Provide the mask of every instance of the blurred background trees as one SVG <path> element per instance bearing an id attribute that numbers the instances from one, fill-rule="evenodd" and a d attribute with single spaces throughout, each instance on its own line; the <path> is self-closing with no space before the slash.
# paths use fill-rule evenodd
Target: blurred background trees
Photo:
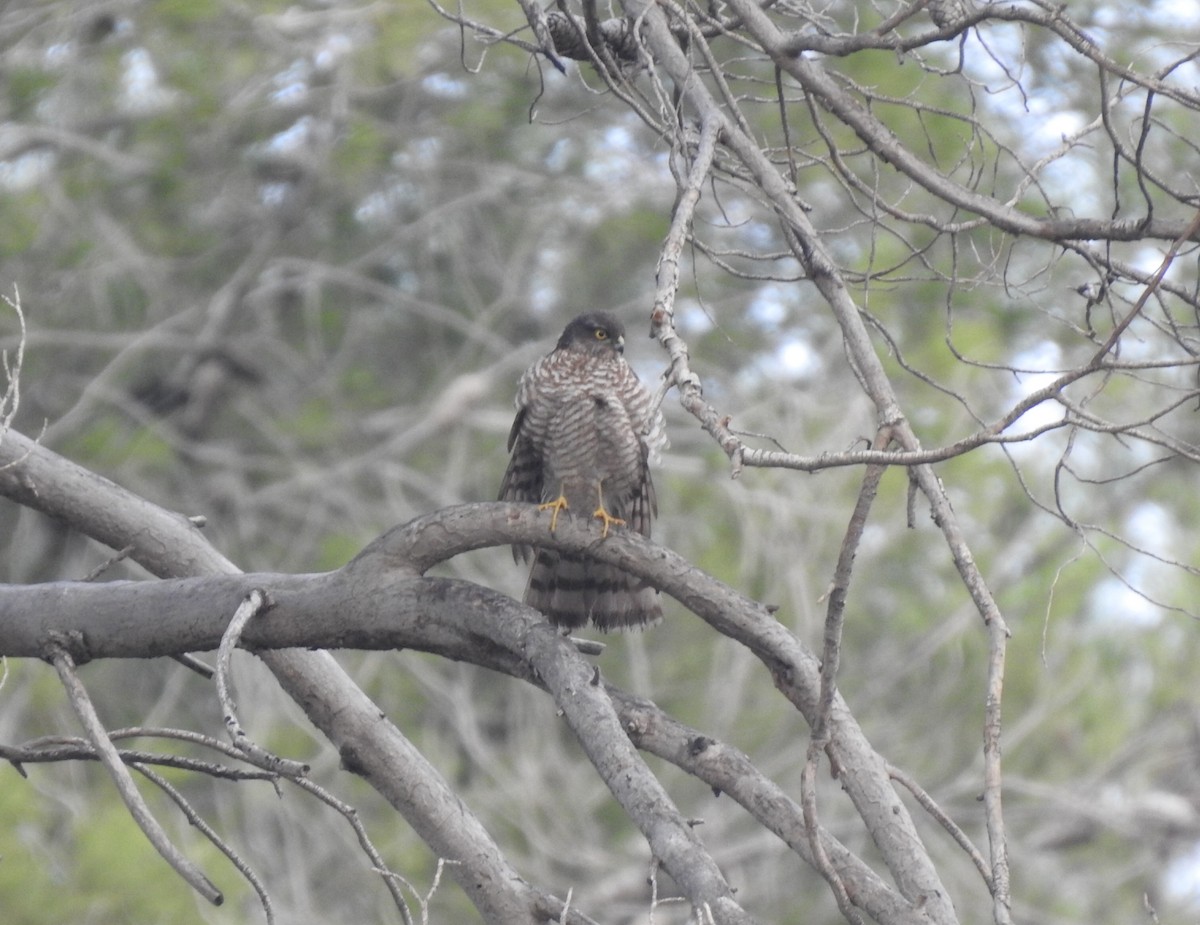
<path id="1" fill-rule="evenodd" d="M 605 308 L 627 320 L 630 358 L 651 384 L 668 363 L 648 332 L 661 246 L 695 141 L 678 83 L 656 67 L 565 62 L 566 74 L 501 35 L 536 44 L 518 4 L 489 0 L 438 12 L 425 2 L 114 2 L 10 3 L 0 11 L 0 291 L 20 291 L 29 330 L 16 428 L 167 508 L 207 516 L 206 536 L 242 569 L 303 572 L 337 568 L 386 527 L 451 503 L 495 497 L 517 376 L 581 308 Z M 1198 208 L 1196 14 L 1186 3 L 971 4 L 781 4 L 770 13 L 792 44 L 929 172 L 913 174 L 795 74 L 776 68 L 734 7 L 668 8 L 695 68 L 794 188 L 859 308 L 906 415 L 926 448 L 953 445 L 1091 357 L 1131 314 L 1109 368 L 1056 391 L 1004 432 L 1037 437 L 953 454 L 937 468 L 1012 631 L 1005 682 L 1005 777 L 1015 919 L 1030 922 L 1138 921 L 1148 900 L 1162 921 L 1192 921 L 1200 904 L 1200 708 L 1197 692 L 1197 262 L 1194 238 L 1171 251 Z M 645 921 L 649 854 L 539 693 L 502 677 L 414 653 L 339 654 L 339 660 L 450 779 L 528 879 L 574 894 L 605 921 Z M 755 177 L 722 150 L 685 250 L 674 320 L 709 400 L 751 446 L 814 457 L 865 448 L 879 424 L 830 314 Z M 850 590 L 839 686 L 878 751 L 917 780 L 978 844 L 985 843 L 979 802 L 986 635 L 940 538 L 898 466 L 885 473 Z M 862 473 L 856 465 L 804 473 L 751 466 L 731 481 L 729 460 L 670 395 L 657 539 L 743 592 L 778 605 L 780 621 L 819 650 L 827 589 Z M 229 870 L 226 908 L 206 909 L 158 865 L 94 766 L 40 766 L 0 788 L 0 904 L 9 923 L 84 920 L 242 922 L 257 914 L 252 892 Z M 605 640 L 604 675 L 742 750 L 795 795 L 809 731 L 753 657 L 671 605 L 662 628 Z M 176 781 L 270 884 L 281 920 L 393 921 L 396 914 L 344 828 L 262 785 L 231 786 L 180 773 Z M 665 764 L 661 774 L 681 810 L 704 819 L 703 834 L 747 909 L 767 922 L 839 920 L 822 881 L 730 802 Z M 428 887 L 438 861 L 352 778 L 249 658 L 241 692 L 259 736 L 359 807 L 392 868 Z M 88 666 L 87 682 L 112 726 L 159 723 L 220 732 L 220 717 L 198 678 L 158 663 Z M 111 553 L 62 526 L 0 499 L 0 575 L 10 584 L 84 577 Z M 10 662 L 0 696 L 0 738 L 7 742 L 73 728 L 51 670 Z M 967 858 L 929 821 L 925 834 L 964 922 L 991 915 L 987 891 Z M 525 576 L 500 549 L 460 557 L 446 571 L 518 595 Z M 855 850 L 867 847 L 832 784 L 822 789 L 821 820 Z M 433 920 L 469 917 L 466 899 L 444 882 L 430 900 Z M 16 317 L 3 310 L 0 341 L 15 350 Z M 145 574 L 123 563 L 105 576 Z"/>

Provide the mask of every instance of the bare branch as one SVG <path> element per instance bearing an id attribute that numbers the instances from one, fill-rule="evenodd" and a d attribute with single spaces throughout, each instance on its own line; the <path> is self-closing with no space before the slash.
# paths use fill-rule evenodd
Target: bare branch
<path id="1" fill-rule="evenodd" d="M 414 893 L 421 905 L 423 923 L 427 918 L 428 899 L 436 889 L 441 877 L 444 859 L 439 858 L 436 876 L 427 895 L 423 897 L 402 877 L 389 869 L 368 834 L 357 811 L 350 805 L 340 800 L 312 781 L 303 777 L 293 777 L 290 781 L 300 789 L 312 795 L 339 813 L 351 827 L 362 849 L 372 863 L 374 870 L 380 874 L 393 899 L 404 923 L 411 925 L 412 917 L 399 885 L 404 884 Z"/>
<path id="2" fill-rule="evenodd" d="M 272 925 L 275 921 L 274 908 L 266 888 L 247 862 L 238 855 L 194 809 L 183 795 L 162 776 L 144 765 L 133 763 L 132 767 L 153 783 L 175 803 L 188 820 L 189 824 L 195 828 L 229 860 L 254 890 L 264 911 L 268 925 Z"/>
<path id="3" fill-rule="evenodd" d="M 341 752 L 347 766 L 366 780 L 403 815 L 437 855 L 459 861 L 450 872 L 485 917 L 509 921 L 527 920 L 547 905 L 557 909 L 562 904 L 526 883 L 506 862 L 498 846 L 441 775 L 392 724 L 380 721 L 381 712 L 326 652 L 293 651 L 263 652 L 261 657 L 291 695 L 303 704 L 311 719 Z M 68 521 L 113 548 L 135 545 L 134 559 L 159 576 L 197 574 L 236 576 L 236 568 L 212 548 L 187 518 L 164 510 L 12 432 L 0 447 L 0 494 Z M 241 601 L 241 594 L 227 604 L 231 614 Z"/>
<path id="4" fill-rule="evenodd" d="M 830 719 L 835 698 L 845 612 L 845 603 L 854 562 L 884 470 L 882 466 L 868 466 L 864 473 L 857 500 L 843 540 L 831 586 L 827 594 L 827 606 L 820 671 L 820 693 L 816 717 L 801 778 L 801 795 L 805 824 L 808 831 L 815 866 L 829 884 L 840 911 L 851 923 L 862 923 L 861 915 L 853 907 L 846 886 L 826 853 L 818 835 L 818 815 L 816 797 L 816 775 L 822 753 L 831 741 Z M 883 450 L 891 440 L 891 429 L 885 426 L 876 436 L 873 447 Z"/>
<path id="5" fill-rule="evenodd" d="M 990 890 L 993 890 L 992 874 L 983 856 L 957 824 L 953 820 L 911 776 L 896 767 L 889 767 L 889 775 L 911 792 L 921 806 L 946 830 L 972 861 Z"/>
<path id="6" fill-rule="evenodd" d="M 14 285 L 13 299 L 3 295 L 0 299 L 15 312 L 18 324 L 18 337 L 14 355 L 10 359 L 9 350 L 0 351 L 0 362 L 5 374 L 4 390 L 0 395 L 0 442 L 3 441 L 20 406 L 20 378 L 27 338 L 25 317 L 21 305 L 19 292 Z"/>
<path id="7" fill-rule="evenodd" d="M 207 877 L 173 845 L 137 790 L 128 771 L 110 740 L 75 670 L 75 663 L 66 646 L 51 642 L 49 654 L 74 710 L 100 760 L 108 771 L 122 799 L 133 818 L 156 850 L 187 883 L 213 905 L 221 905 L 224 900 L 223 895 Z"/>

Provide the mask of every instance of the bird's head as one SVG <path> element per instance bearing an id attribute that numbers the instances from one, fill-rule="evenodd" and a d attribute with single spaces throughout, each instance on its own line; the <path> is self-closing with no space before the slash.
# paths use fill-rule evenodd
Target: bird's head
<path id="1" fill-rule="evenodd" d="M 605 312 L 590 312 L 578 316 L 568 324 L 556 345 L 557 349 L 573 349 L 594 354 L 604 354 L 611 351 L 622 355 L 624 348 L 624 325 L 613 316 Z"/>

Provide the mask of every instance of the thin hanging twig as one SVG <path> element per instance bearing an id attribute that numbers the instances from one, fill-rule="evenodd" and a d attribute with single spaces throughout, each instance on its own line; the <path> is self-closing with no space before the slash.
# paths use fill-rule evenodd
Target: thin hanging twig
<path id="1" fill-rule="evenodd" d="M 111 777 L 121 798 L 135 821 L 158 852 L 184 880 L 213 905 L 221 905 L 224 899 L 223 894 L 204 874 L 173 845 L 143 799 L 105 730 L 86 690 L 77 675 L 75 662 L 66 646 L 59 641 L 50 644 L 48 655 L 56 670 L 70 702 L 88 738 Z"/>
<path id="2" fill-rule="evenodd" d="M 218 651 L 216 665 L 216 686 L 224 721 L 234 746 L 253 764 L 286 777 L 296 778 L 308 773 L 308 765 L 274 755 L 254 742 L 244 730 L 237 717 L 237 708 L 233 697 L 231 681 L 231 659 L 245 627 L 252 618 L 270 607 L 270 598 L 262 589 L 253 589 L 240 604 L 222 638 Z"/>

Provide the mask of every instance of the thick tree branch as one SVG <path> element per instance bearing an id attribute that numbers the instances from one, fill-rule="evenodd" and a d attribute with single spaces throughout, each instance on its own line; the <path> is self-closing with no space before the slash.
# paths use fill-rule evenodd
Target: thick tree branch
<path id="1" fill-rule="evenodd" d="M 811 851 L 812 838 L 806 828 L 802 809 L 784 790 L 760 772 L 745 754 L 668 716 L 653 703 L 608 685 L 607 689 L 618 708 L 625 731 L 638 746 L 700 778 L 717 792 L 731 797 L 815 869 L 817 865 Z M 928 920 L 923 911 L 908 902 L 823 827 L 815 835 L 855 903 L 876 921 L 893 925 L 927 925 Z"/>
<path id="2" fill-rule="evenodd" d="M 437 856 L 457 861 L 450 871 L 484 917 L 490 921 L 531 922 L 544 920 L 546 909 L 562 910 L 562 902 L 527 884 L 506 862 L 498 846 L 441 775 L 383 715 L 327 652 L 289 650 L 262 652 L 262 658 L 283 686 L 342 754 L 345 765 L 363 777 L 402 814 Z M 136 547 L 131 557 L 159 576 L 209 575 L 213 581 L 236 583 L 236 567 L 214 550 L 186 517 L 168 512 L 39 446 L 11 430 L 0 444 L 0 494 L 59 519 L 113 548 Z M 582 924 L 587 917 L 570 910 L 567 921 Z M 235 611 L 239 600 L 232 600 L 228 615 Z M 212 648 L 186 644 L 185 649 Z M 7 603 L 0 603 L 0 613 L 7 612 Z"/>
<path id="3" fill-rule="evenodd" d="M 266 588 L 276 605 L 246 626 L 243 645 L 379 648 L 413 647 L 461 658 L 460 633 L 472 640 L 482 662 L 533 681 L 535 664 L 543 682 L 554 679 L 560 697 L 589 677 L 590 668 L 549 637 L 543 640 L 544 624 L 511 600 L 463 583 L 418 577 L 429 566 L 470 548 L 534 541 L 582 549 L 651 579 L 723 633 L 750 647 L 768 665 L 780 688 L 813 722 L 819 701 L 820 675 L 816 658 L 762 607 L 641 537 L 621 532 L 602 542 L 592 523 L 567 519 L 548 542 L 544 514 L 529 506 L 495 503 L 449 508 L 388 532 L 338 572 L 321 575 L 218 575 L 179 582 L 120 582 L 105 584 L 57 584 L 4 589 L 5 651 L 15 655 L 42 655 L 49 630 L 83 630 L 83 641 L 75 653 L 78 658 L 144 656 L 217 647 L 229 617 L 252 587 Z M 869 747 L 841 698 L 834 697 L 829 716 L 831 759 L 875 839 L 891 845 L 908 816 L 887 778 L 887 766 Z M 352 724 L 330 715 L 336 701 L 300 673 L 286 675 L 283 683 L 338 746 L 348 767 L 365 773 L 381 761 L 424 761 L 415 752 L 398 755 L 397 742 L 372 731 L 387 723 L 368 702 L 350 712 Z M 657 813 L 646 826 L 657 854 L 673 868 L 695 850 L 682 828 L 661 829 L 663 816 Z M 582 727 L 602 721 L 600 707 L 588 698 L 588 712 L 569 714 Z M 717 881 L 699 865 L 695 868 L 697 896 L 709 895 Z M 28 475 L 54 455 L 33 446 Z M 541 661 L 548 646 L 563 659 L 548 667 Z M 30 482 L 10 476 L 0 484 L 5 491 Z M 914 832 L 909 839 L 909 858 L 920 850 Z M 138 613 L 147 618 L 132 633 L 130 619 Z M 410 797 L 389 792 L 389 798 L 404 806 Z M 911 860 L 896 861 L 902 871 Z"/>
<path id="4" fill-rule="evenodd" d="M 548 689 L 610 789 L 645 834 L 653 852 L 695 906 L 710 908 L 716 922 L 748 922 L 711 857 L 633 748 L 603 688 L 596 684 L 594 667 L 576 652 L 571 642 L 533 612 L 503 596 L 461 581 L 414 576 L 410 571 L 394 568 L 394 558 L 372 555 L 339 572 L 313 576 L 243 575 L 155 582 L 63 583 L 4 589 L 0 601 L 16 632 L 13 639 L 26 655 L 38 654 L 23 647 L 31 643 L 44 651 L 68 624 L 77 628 L 68 632 L 78 658 L 108 657 L 166 654 L 168 649 L 209 649 L 221 643 L 232 609 L 221 605 L 249 588 L 266 588 L 276 606 L 245 626 L 241 642 L 250 648 L 303 646 L 371 648 L 418 648 L 443 654 L 457 654 L 451 641 L 466 639 L 506 664 L 511 674 L 537 680 Z M 473 505 L 475 509 L 499 508 L 496 524 L 513 509 L 525 508 L 530 538 L 545 530 L 544 517 L 530 505 Z M 356 770 L 363 755 L 340 744 L 344 764 Z M 157 619 L 161 627 L 143 635 L 140 627 Z M 580 523 L 574 533 L 591 528 Z M 424 526 L 436 533 L 436 522 Z"/>
<path id="5" fill-rule="evenodd" d="M 462 582 L 420 577 L 417 573 L 457 553 L 478 547 L 535 541 L 588 551 L 648 577 L 724 633 L 751 647 L 769 667 L 782 691 L 813 720 L 816 715 L 820 684 L 818 661 L 763 608 L 638 535 L 621 532 L 604 541 L 590 522 L 565 519 L 548 539 L 545 515 L 532 506 L 491 503 L 449 508 L 388 532 L 337 573 L 297 576 L 260 574 L 210 577 L 174 582 L 61 583 L 5 589 L 0 599 L 7 617 L 3 650 L 24 656 L 41 653 L 48 630 L 84 629 L 77 658 L 145 656 L 216 647 L 230 615 L 251 588 L 266 588 L 276 606 L 247 625 L 241 641 L 247 645 L 422 649 L 454 658 L 463 656 L 462 639 L 469 639 L 477 661 L 524 679 L 546 682 L 561 699 L 576 700 L 592 669 L 532 613 L 507 598 Z M 893 830 L 902 806 L 886 778 L 886 766 L 870 748 L 840 698 L 834 698 L 830 714 L 831 753 L 871 832 L 886 841 L 880 829 Z M 720 881 L 697 860 L 687 830 L 657 811 L 641 819 L 657 855 L 671 871 L 692 865 L 676 878 L 693 879 L 696 896 L 708 896 Z M 599 704 L 586 697 L 584 706 L 560 702 L 585 741 L 598 724 L 611 723 Z M 597 757 L 608 778 L 618 783 L 630 764 L 610 756 L 616 725 L 600 738 L 607 750 Z M 349 767 L 357 768 L 361 753 L 339 736 L 335 738 Z M 307 701 L 304 689 L 293 685 L 299 699 L 323 728 L 329 721 Z M 137 613 L 151 625 L 132 632 L 130 618 Z M 619 798 L 633 798 L 612 783 Z M 725 903 L 719 893 L 709 900 Z M 548 645 L 559 659 L 546 655 Z"/>

